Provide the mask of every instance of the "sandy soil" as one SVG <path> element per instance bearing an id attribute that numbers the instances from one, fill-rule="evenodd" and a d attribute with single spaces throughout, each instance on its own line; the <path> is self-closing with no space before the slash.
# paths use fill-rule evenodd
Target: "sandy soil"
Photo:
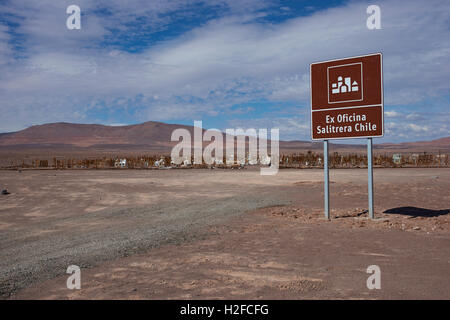
<path id="1" fill-rule="evenodd" d="M 375 169 L 375 202 L 377 221 L 367 220 L 366 170 L 331 170 L 332 221 L 322 219 L 322 170 L 282 170 L 275 177 L 261 176 L 256 170 L 66 171 L 0 171 L 0 185 L 10 191 L 10 195 L 0 197 L 0 289 L 3 297 L 33 299 L 105 299 L 242 298 L 246 299 L 357 298 L 450 298 L 450 173 L 448 169 Z M 70 263 L 82 267 L 82 290 L 67 290 L 65 270 Z M 382 274 L 382 290 L 368 290 L 366 286 L 366 267 L 379 264 Z"/>

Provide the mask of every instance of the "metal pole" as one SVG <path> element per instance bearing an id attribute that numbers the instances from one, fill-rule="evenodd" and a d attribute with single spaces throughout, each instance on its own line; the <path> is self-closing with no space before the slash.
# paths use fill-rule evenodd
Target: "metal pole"
<path id="1" fill-rule="evenodd" d="M 370 219 L 374 219 L 374 215 L 373 202 L 374 201 L 373 194 L 373 173 L 372 152 L 372 138 L 368 138 L 367 143 L 367 148 L 368 168 L 368 191 L 369 211 L 369 215 Z"/>
<path id="2" fill-rule="evenodd" d="M 329 198 L 329 177 L 328 156 L 328 140 L 324 140 L 324 203 L 325 219 L 330 219 Z"/>

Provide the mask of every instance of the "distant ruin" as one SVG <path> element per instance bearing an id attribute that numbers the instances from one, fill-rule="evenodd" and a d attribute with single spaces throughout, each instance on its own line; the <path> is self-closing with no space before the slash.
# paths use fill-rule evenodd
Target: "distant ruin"
<path id="1" fill-rule="evenodd" d="M 50 157 L 46 159 L 34 159 L 30 158 L 10 160 L 1 164 L 0 168 L 5 169 L 118 169 L 147 169 L 170 168 L 229 168 L 268 165 L 265 163 L 253 163 L 247 155 L 245 164 L 224 158 L 219 164 L 212 165 L 202 164 L 191 165 L 186 162 L 180 165 L 174 165 L 171 160 L 170 156 L 162 154 L 163 155 L 155 155 L 129 156 L 91 157 L 87 158 L 66 156 Z M 373 155 L 374 166 L 386 168 L 403 167 L 449 167 L 449 154 L 433 153 L 422 152 L 424 153 L 397 153 L 393 154 L 383 153 Z M 280 155 L 279 164 L 279 168 L 319 168 L 323 167 L 323 154 L 319 152 L 308 151 L 303 153 L 284 154 Z M 343 154 L 335 152 L 329 155 L 330 161 L 330 168 L 361 168 L 367 166 L 367 156 L 362 153 L 347 153 Z M 193 163 L 193 156 L 190 162 Z"/>

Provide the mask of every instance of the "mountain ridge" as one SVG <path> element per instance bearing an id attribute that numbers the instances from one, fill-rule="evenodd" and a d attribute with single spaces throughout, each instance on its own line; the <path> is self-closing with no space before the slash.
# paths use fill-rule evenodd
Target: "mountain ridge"
<path id="1" fill-rule="evenodd" d="M 114 126 L 98 124 L 84 124 L 61 122 L 34 125 L 22 130 L 15 132 L 0 133 L 0 148 L 28 148 L 51 147 L 97 148 L 134 148 L 157 147 L 163 149 L 170 148 L 178 142 L 171 142 L 171 134 L 175 129 L 180 128 L 188 130 L 193 138 L 193 126 L 172 124 L 155 121 L 149 121 L 139 124 L 119 126 Z M 419 148 L 430 150 L 440 149 L 445 150 L 450 150 L 450 136 L 428 141 L 374 144 L 374 148 L 390 150 L 414 150 Z M 316 141 L 294 140 L 292 141 L 280 141 L 280 149 L 287 150 L 320 149 L 322 144 Z M 333 142 L 333 146 L 343 149 L 352 150 L 365 148 L 365 144 L 341 144 Z"/>

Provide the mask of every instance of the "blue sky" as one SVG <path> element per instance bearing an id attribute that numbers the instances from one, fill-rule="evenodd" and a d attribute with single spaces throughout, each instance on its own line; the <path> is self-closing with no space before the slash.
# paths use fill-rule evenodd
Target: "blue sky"
<path id="1" fill-rule="evenodd" d="M 427 140 L 450 135 L 450 118 L 448 110 L 450 98 L 450 3 L 444 0 L 378 1 L 293 1 L 221 0 L 199 1 L 193 0 L 171 1 L 116 0 L 102 1 L 7 0 L 0 3 L 0 132 L 16 131 L 32 125 L 53 122 L 98 123 L 112 125 L 141 123 L 150 120 L 193 125 L 193 120 L 202 120 L 205 128 L 279 128 L 282 140 L 310 140 L 309 95 L 309 63 L 318 61 L 383 51 L 385 98 L 385 137 L 376 142 L 393 142 Z M 81 30 L 67 30 L 66 25 L 66 7 L 74 3 L 81 7 Z M 366 26 L 368 4 L 380 5 L 382 30 L 368 30 Z"/>

